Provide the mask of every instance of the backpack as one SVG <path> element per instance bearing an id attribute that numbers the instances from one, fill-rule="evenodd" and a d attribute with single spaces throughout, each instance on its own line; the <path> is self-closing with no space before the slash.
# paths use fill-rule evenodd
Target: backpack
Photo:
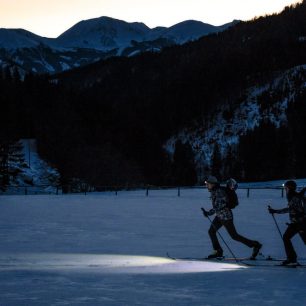
<path id="1" fill-rule="evenodd" d="M 230 209 L 234 209 L 239 203 L 237 195 L 235 191 L 238 187 L 238 184 L 236 180 L 232 178 L 230 178 L 226 181 L 226 185 L 225 190 L 227 194 L 228 201 L 227 203 L 227 207 Z"/>
<path id="2" fill-rule="evenodd" d="M 304 218 L 306 221 L 306 198 L 304 195 L 302 198 L 302 203 L 304 214 Z"/>
<path id="3" fill-rule="evenodd" d="M 237 195 L 235 191 L 236 190 L 234 190 L 227 188 L 226 187 L 226 191 L 228 198 L 227 207 L 231 209 L 233 209 L 237 206 L 238 206 L 239 203 Z"/>
<path id="4" fill-rule="evenodd" d="M 304 216 L 306 219 L 306 198 L 305 191 L 306 193 L 306 188 L 304 188 L 298 193 L 300 198 L 301 198 L 301 202 L 304 212 Z"/>

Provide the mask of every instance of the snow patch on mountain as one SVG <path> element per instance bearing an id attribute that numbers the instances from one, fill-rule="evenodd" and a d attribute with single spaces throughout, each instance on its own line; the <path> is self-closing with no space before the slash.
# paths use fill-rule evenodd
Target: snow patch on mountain
<path id="1" fill-rule="evenodd" d="M 240 136 L 244 135 L 249 131 L 259 126 L 263 122 L 269 122 L 278 127 L 286 125 L 287 121 L 286 111 L 290 103 L 294 103 L 295 94 L 299 91 L 306 88 L 306 64 L 293 68 L 282 73 L 271 82 L 264 85 L 248 88 L 245 93 L 245 99 L 236 107 L 225 105 L 216 110 L 215 114 L 201 126 L 185 128 L 168 140 L 164 147 L 171 157 L 174 153 L 176 141 L 178 140 L 191 145 L 195 155 L 195 159 L 198 169 L 202 169 L 206 166 L 210 166 L 215 144 L 217 143 L 224 158 L 229 148 L 238 144 Z M 265 98 L 271 96 L 278 96 L 282 98 L 275 99 L 274 103 L 267 104 Z M 295 82 L 297 79 L 302 80 L 299 85 Z M 225 116 L 226 113 L 232 116 Z"/>
<path id="2" fill-rule="evenodd" d="M 68 70 L 72 68 L 68 65 L 68 64 L 64 62 L 60 62 L 61 68 L 62 66 L 62 71 Z"/>

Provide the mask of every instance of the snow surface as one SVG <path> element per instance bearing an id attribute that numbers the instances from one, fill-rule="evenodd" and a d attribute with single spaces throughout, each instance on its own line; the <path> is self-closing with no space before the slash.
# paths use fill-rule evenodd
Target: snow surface
<path id="1" fill-rule="evenodd" d="M 8 306 L 37 305 L 211 305 L 254 306 L 260 305 L 295 306 L 306 305 L 306 269 L 293 269 L 274 267 L 247 267 L 235 264 L 188 261 L 174 261 L 166 257 L 166 251 L 175 256 L 188 256 L 204 257 L 212 250 L 207 232 L 210 222 L 201 215 L 200 207 L 210 208 L 209 192 L 201 187 L 196 189 L 182 189 L 179 198 L 176 189 L 152 191 L 147 198 L 144 191 L 119 192 L 117 196 L 113 193 L 96 193 L 85 195 L 58 195 L 0 196 L 0 239 L 1 243 L 0 256 L 0 305 Z M 280 208 L 286 206 L 286 199 L 281 197 L 281 191 L 276 189 L 252 190 L 248 199 L 245 189 L 238 189 L 240 204 L 234 211 L 237 231 L 252 239 L 256 239 L 263 243 L 262 253 L 283 259 L 284 251 L 281 239 L 271 216 L 267 212 L 267 203 L 276 208 Z M 249 248 L 230 239 L 222 228 L 221 234 L 237 256 L 248 256 L 252 252 Z M 294 237 L 293 242 L 300 260 L 305 262 L 305 246 L 299 237 Z M 282 231 L 285 229 L 288 215 L 277 215 L 276 219 Z M 224 246 L 225 254 L 230 254 Z M 306 180 L 298 182 L 301 186 Z M 279 187 L 279 181 L 274 184 Z"/>

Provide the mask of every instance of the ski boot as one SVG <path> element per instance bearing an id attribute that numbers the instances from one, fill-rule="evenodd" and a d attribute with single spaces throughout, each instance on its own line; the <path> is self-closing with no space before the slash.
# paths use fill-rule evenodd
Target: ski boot
<path id="1" fill-rule="evenodd" d="M 284 260 L 281 264 L 281 266 L 295 267 L 299 265 L 297 261 L 295 260 L 297 259 L 288 259 Z"/>
<path id="2" fill-rule="evenodd" d="M 252 254 L 250 258 L 250 260 L 255 260 L 259 252 L 262 247 L 262 246 L 263 245 L 258 242 L 257 241 L 255 245 L 254 245 Z"/>
<path id="3" fill-rule="evenodd" d="M 219 250 L 214 250 L 212 254 L 208 255 L 207 259 L 210 259 L 223 257 L 223 250 L 221 249 L 217 249 Z"/>

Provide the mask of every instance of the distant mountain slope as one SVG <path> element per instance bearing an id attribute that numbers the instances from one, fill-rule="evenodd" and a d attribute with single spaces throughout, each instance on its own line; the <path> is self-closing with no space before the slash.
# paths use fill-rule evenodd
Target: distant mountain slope
<path id="1" fill-rule="evenodd" d="M 175 44 L 181 44 L 198 38 L 209 33 L 223 30 L 233 24 L 230 23 L 220 27 L 216 27 L 196 21 L 188 21 L 180 23 L 169 28 L 158 27 L 151 29 L 142 23 L 131 23 L 107 17 L 100 17 L 79 22 L 55 39 L 44 38 L 22 29 L 0 29 L 0 64 L 3 66 L 17 67 L 22 73 L 26 72 L 43 73 L 54 73 L 64 71 L 98 61 L 114 55 L 119 56 L 131 56 L 143 51 L 158 51 L 167 46 Z"/>
<path id="2" fill-rule="evenodd" d="M 47 44 L 45 45 L 51 44 L 53 40 L 51 39 L 42 37 L 34 34 L 28 31 L 21 29 L 10 29 L 0 28 L 0 48 L 9 50 L 13 50 L 23 48 L 34 48 L 41 44 Z"/>
<path id="3" fill-rule="evenodd" d="M 221 154 L 221 158 L 225 159 L 230 150 L 238 145 L 241 137 L 263 124 L 271 123 L 277 128 L 288 125 L 287 112 L 289 107 L 295 107 L 295 99 L 298 94 L 306 90 L 306 64 L 281 72 L 275 79 L 260 86 L 256 86 L 246 89 L 242 96 L 246 97 L 236 106 L 223 104 L 214 112 L 206 126 L 190 127 L 182 130 L 176 135 L 172 137 L 165 143 L 165 147 L 171 156 L 173 156 L 177 140 L 190 144 L 193 150 L 199 174 L 203 173 L 203 169 L 211 167 L 215 146 L 218 145 Z"/>
<path id="4" fill-rule="evenodd" d="M 178 44 L 182 44 L 188 41 L 192 40 L 196 40 L 202 36 L 224 30 L 228 27 L 234 25 L 237 21 L 230 23 L 225 26 L 215 26 L 201 22 L 193 20 L 188 20 L 177 24 L 168 28 L 164 28 L 154 32 L 150 31 L 146 36 L 146 40 L 151 40 L 156 39 L 161 37 L 170 39 L 174 40 Z"/>

